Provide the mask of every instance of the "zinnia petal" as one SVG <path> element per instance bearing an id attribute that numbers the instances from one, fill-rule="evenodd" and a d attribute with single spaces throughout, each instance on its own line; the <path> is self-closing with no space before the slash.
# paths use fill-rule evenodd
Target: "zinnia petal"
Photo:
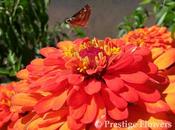
<path id="1" fill-rule="evenodd" d="M 76 119 L 80 119 L 84 114 L 86 110 L 87 106 L 88 105 L 84 104 L 82 105 L 77 108 L 70 107 L 69 112 L 70 110 L 70 116 L 71 114 L 72 118 Z"/>
<path id="2" fill-rule="evenodd" d="M 83 128 L 83 123 L 82 123 L 79 121 L 75 120 L 70 116 L 68 116 L 67 119 L 68 125 L 71 130 L 74 130 L 83 129 L 82 126 Z"/>
<path id="3" fill-rule="evenodd" d="M 89 81 L 89 83 L 87 85 L 87 87 L 86 85 L 84 89 L 87 94 L 92 95 L 100 91 L 101 87 L 101 82 L 96 80 L 91 80 L 93 81 Z"/>
<path id="4" fill-rule="evenodd" d="M 53 95 L 49 96 L 48 96 L 42 99 L 38 102 L 34 108 L 37 113 L 43 113 L 51 109 L 53 110 L 57 110 L 61 108 L 64 104 L 66 100 L 66 98 L 65 98 L 67 95 L 67 91 L 62 92 L 60 95 L 55 94 L 58 96 Z"/>
<path id="5" fill-rule="evenodd" d="M 40 50 L 40 54 L 46 57 L 50 55 L 48 54 L 52 54 L 50 53 L 55 52 L 59 50 L 53 47 L 46 47 Z"/>
<path id="6" fill-rule="evenodd" d="M 155 103 L 145 103 L 146 108 L 149 113 L 152 113 L 165 112 L 169 110 L 169 108 L 168 106 L 164 101 L 160 100 Z"/>
<path id="7" fill-rule="evenodd" d="M 120 74 L 120 77 L 127 82 L 131 83 L 142 84 L 146 82 L 146 80 L 147 82 L 149 78 L 148 75 L 147 75 L 144 73 L 140 71 L 135 73 L 129 74 Z"/>
<path id="8" fill-rule="evenodd" d="M 127 102 L 122 98 L 108 89 L 106 89 L 107 94 L 108 92 L 109 99 L 113 104 L 114 105 L 118 108 L 121 109 L 123 109 L 127 107 Z"/>
<path id="9" fill-rule="evenodd" d="M 115 92 L 119 91 L 120 89 L 124 87 L 124 83 L 123 82 L 120 78 L 116 77 L 110 77 L 112 78 L 105 76 L 104 79 L 106 83 L 107 87 L 109 87 L 109 89 Z"/>
<path id="10" fill-rule="evenodd" d="M 67 101 L 68 105 L 70 105 L 72 107 L 78 107 L 87 102 L 87 95 L 85 94 L 86 93 L 80 90 L 80 91 L 75 90 L 71 90 L 71 92 L 69 94 Z"/>
<path id="11" fill-rule="evenodd" d="M 135 89 L 130 87 L 128 87 L 126 91 L 120 93 L 119 95 L 124 99 L 129 102 L 132 102 L 133 103 L 138 101 L 139 99 L 139 97 Z"/>
<path id="12" fill-rule="evenodd" d="M 157 58 L 154 62 L 158 67 L 160 70 L 163 70 L 167 68 L 172 65 L 175 61 L 175 48 L 172 48 L 168 50 L 163 54 Z"/>
<path id="13" fill-rule="evenodd" d="M 174 97 L 175 99 L 175 94 L 168 94 L 165 98 L 166 101 L 173 113 L 175 113 L 175 102 Z"/>
<path id="14" fill-rule="evenodd" d="M 20 93 L 15 95 L 12 97 L 12 103 L 13 105 L 22 106 L 31 107 L 29 106 L 34 106 L 37 102 L 42 96 L 38 94 L 33 95 L 31 94 L 24 93 Z"/>
<path id="15" fill-rule="evenodd" d="M 93 96 L 92 99 L 91 99 L 89 104 L 87 106 L 86 111 L 81 119 L 81 122 L 84 123 L 91 123 L 95 118 L 97 114 L 97 105 Z"/>
<path id="16" fill-rule="evenodd" d="M 127 108 L 126 108 L 122 110 L 123 109 L 119 109 L 115 107 L 109 110 L 108 111 L 109 116 L 113 119 L 118 120 L 123 120 L 127 118 L 128 116 L 128 112 Z"/>

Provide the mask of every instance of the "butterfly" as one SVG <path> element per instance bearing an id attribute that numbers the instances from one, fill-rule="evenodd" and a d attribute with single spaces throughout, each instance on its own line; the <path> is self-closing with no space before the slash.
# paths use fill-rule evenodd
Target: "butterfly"
<path id="1" fill-rule="evenodd" d="M 89 18 L 91 14 L 91 9 L 89 5 L 88 4 L 86 5 L 71 17 L 66 19 L 65 22 L 73 26 L 77 26 L 84 27 L 87 25 Z"/>

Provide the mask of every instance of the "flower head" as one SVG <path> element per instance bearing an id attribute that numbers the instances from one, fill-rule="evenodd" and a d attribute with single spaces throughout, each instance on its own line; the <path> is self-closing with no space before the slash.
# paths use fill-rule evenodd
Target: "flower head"
<path id="1" fill-rule="evenodd" d="M 133 44 L 139 46 L 145 46 L 151 49 L 151 54 L 155 64 L 157 65 L 159 69 L 164 70 L 171 66 L 175 61 L 175 51 L 174 47 L 175 45 L 175 41 L 171 38 L 171 34 L 166 27 L 160 27 L 155 25 L 150 27 L 140 28 L 130 32 L 122 37 L 123 40 L 128 44 Z"/>
<path id="2" fill-rule="evenodd" d="M 25 79 L 30 83 L 28 93 L 23 93 L 29 99 L 33 100 L 33 104 L 34 110 L 31 110 L 39 114 L 43 114 L 49 111 L 57 111 L 64 107 L 68 107 L 69 112 L 67 118 L 67 122 L 70 129 L 80 129 L 90 123 L 93 124 L 97 121 L 101 120 L 104 124 L 105 119 L 109 118 L 113 120 L 123 120 L 128 118 L 129 113 L 128 108 L 131 106 L 135 106 L 140 105 L 145 107 L 147 113 L 155 113 L 165 111 L 169 109 L 165 103 L 161 100 L 161 96 L 158 88 L 165 86 L 167 83 L 166 77 L 158 72 L 156 65 L 152 63 L 150 56 L 150 50 L 147 48 L 129 44 L 127 45 L 121 40 L 113 40 L 109 38 L 102 40 L 85 38 L 83 39 L 78 39 L 74 41 L 65 41 L 58 43 L 57 48 L 49 47 L 41 49 L 40 52 L 45 58 L 32 61 L 23 72 L 19 73 L 19 77 Z M 18 99 L 20 93 L 13 97 L 13 102 Z M 40 95 L 39 97 L 35 95 Z"/>
<path id="3" fill-rule="evenodd" d="M 171 37 L 171 31 L 170 33 L 166 27 L 160 27 L 155 25 L 155 26 L 148 27 L 142 28 L 137 29 L 133 31 L 130 31 L 128 34 L 124 35 L 122 39 L 126 42 L 130 44 L 134 44 L 138 46 L 147 46 L 152 48 L 155 47 L 159 47 L 168 48 L 175 45 L 173 45 L 174 42 L 172 38 Z"/>

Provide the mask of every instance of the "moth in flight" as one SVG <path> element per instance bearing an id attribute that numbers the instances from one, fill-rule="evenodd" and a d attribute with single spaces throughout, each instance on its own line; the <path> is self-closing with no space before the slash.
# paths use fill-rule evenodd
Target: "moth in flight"
<path id="1" fill-rule="evenodd" d="M 87 27 L 86 26 L 87 24 L 91 14 L 91 8 L 88 4 L 86 5 L 71 17 L 66 19 L 65 22 L 73 26 Z"/>

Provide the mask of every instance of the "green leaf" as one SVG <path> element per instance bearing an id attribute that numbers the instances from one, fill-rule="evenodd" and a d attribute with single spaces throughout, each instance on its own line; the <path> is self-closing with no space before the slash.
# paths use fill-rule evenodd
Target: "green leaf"
<path id="1" fill-rule="evenodd" d="M 158 25 L 162 25 L 168 12 L 164 12 L 164 14 L 158 19 L 157 24 Z"/>
<path id="2" fill-rule="evenodd" d="M 156 15 L 157 19 L 156 25 L 157 24 L 158 25 L 162 25 L 166 16 L 168 12 L 168 8 L 167 7 L 163 7 L 165 8 L 162 8 L 160 12 Z"/>
<path id="3" fill-rule="evenodd" d="M 76 35 L 76 36 L 81 37 L 85 37 L 86 35 L 86 34 L 83 29 L 77 27 L 73 29 L 75 30 L 74 31 Z"/>
<path id="4" fill-rule="evenodd" d="M 174 24 L 170 26 L 171 32 L 171 36 L 174 40 L 175 38 L 175 24 Z"/>
<path id="5" fill-rule="evenodd" d="M 166 3 L 167 6 L 170 6 L 174 7 L 175 5 L 175 1 L 171 1 Z"/>
<path id="6" fill-rule="evenodd" d="M 0 75 L 8 75 L 9 74 L 9 70 L 5 68 L 0 68 Z"/>
<path id="7" fill-rule="evenodd" d="M 140 2 L 140 5 L 143 5 L 151 3 L 152 0 L 142 0 L 142 2 Z"/>
<path id="8" fill-rule="evenodd" d="M 45 5 L 47 8 L 50 3 L 50 0 L 44 0 Z"/>
<path id="9" fill-rule="evenodd" d="M 7 59 L 8 61 L 11 65 L 14 65 L 16 61 L 15 60 L 15 55 L 10 49 L 9 52 Z"/>
<path id="10" fill-rule="evenodd" d="M 121 29 L 118 34 L 119 37 L 121 37 L 128 32 L 124 29 Z"/>

